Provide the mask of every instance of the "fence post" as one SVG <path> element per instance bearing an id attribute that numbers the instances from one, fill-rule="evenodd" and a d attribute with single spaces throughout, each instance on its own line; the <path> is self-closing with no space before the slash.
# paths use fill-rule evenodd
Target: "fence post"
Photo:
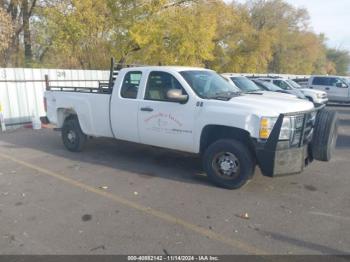
<path id="1" fill-rule="evenodd" d="M 49 91 L 50 88 L 49 83 L 49 78 L 47 74 L 45 76 L 45 81 L 46 91 Z"/>
<path id="2" fill-rule="evenodd" d="M 0 102 L 0 117 L 1 129 L 3 132 L 6 131 L 6 127 L 4 119 L 3 114 L 2 104 Z"/>

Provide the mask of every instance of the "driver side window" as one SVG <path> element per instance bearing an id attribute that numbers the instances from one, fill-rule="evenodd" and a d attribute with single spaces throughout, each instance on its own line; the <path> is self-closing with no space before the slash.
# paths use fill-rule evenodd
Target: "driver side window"
<path id="1" fill-rule="evenodd" d="M 155 71 L 151 72 L 148 78 L 145 95 L 145 100 L 164 101 L 171 101 L 167 99 L 167 92 L 172 89 L 178 89 L 182 91 L 182 94 L 186 94 L 186 93 L 183 88 L 179 82 L 174 76 L 170 74 L 165 72 L 160 72 Z"/>
<path id="2" fill-rule="evenodd" d="M 334 87 L 339 87 L 339 85 L 345 84 L 341 79 L 337 78 L 330 78 L 330 85 Z"/>

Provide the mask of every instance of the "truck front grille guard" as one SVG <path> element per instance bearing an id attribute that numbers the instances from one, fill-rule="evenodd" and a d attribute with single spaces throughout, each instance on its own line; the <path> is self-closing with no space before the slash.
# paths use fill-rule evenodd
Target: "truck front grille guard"
<path id="1" fill-rule="evenodd" d="M 280 114 L 276 123 L 268 139 L 262 147 L 257 150 L 257 155 L 260 167 L 262 169 L 262 173 L 266 176 L 274 177 L 275 158 L 278 146 L 280 132 L 282 125 L 284 117 L 288 116 L 303 116 L 303 123 L 300 137 L 297 144 L 294 147 L 294 149 L 299 148 L 312 141 L 312 134 L 314 126 L 314 122 L 315 121 L 306 116 L 311 116 L 313 112 L 318 112 L 326 106 L 324 105 L 321 106 L 313 109 L 313 110 L 297 112 L 285 114 Z M 315 119 L 316 121 L 317 115 Z"/>
<path id="2" fill-rule="evenodd" d="M 271 151 L 275 151 L 277 147 L 277 143 L 279 142 L 279 137 L 284 117 L 302 117 L 303 121 L 301 131 L 301 135 L 297 144 L 293 146 L 300 147 L 310 142 L 311 142 L 315 123 L 317 116 L 318 112 L 323 109 L 326 105 L 322 105 L 312 110 L 282 114 L 281 113 L 264 147 L 265 150 Z M 316 112 L 316 116 L 314 118 L 312 117 L 314 112 Z"/>

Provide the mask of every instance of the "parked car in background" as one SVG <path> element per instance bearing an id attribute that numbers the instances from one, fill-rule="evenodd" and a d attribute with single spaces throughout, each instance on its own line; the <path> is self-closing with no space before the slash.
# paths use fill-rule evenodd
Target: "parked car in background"
<path id="1" fill-rule="evenodd" d="M 301 92 L 304 96 L 316 105 L 318 105 L 327 104 L 328 100 L 328 97 L 326 92 L 318 90 L 314 90 L 307 88 L 303 88 L 297 83 L 290 79 L 280 78 L 259 78 L 262 80 L 273 83 L 274 84 L 285 90 L 297 90 Z"/>
<path id="2" fill-rule="evenodd" d="M 304 88 L 308 88 L 308 86 L 309 78 L 305 78 L 307 77 L 303 78 L 296 78 L 292 79 L 293 81 L 297 83 Z"/>
<path id="3" fill-rule="evenodd" d="M 264 90 L 274 92 L 284 93 L 293 95 L 301 99 L 307 99 L 300 90 L 285 90 L 277 86 L 270 82 L 265 81 L 258 79 L 251 79 L 255 84 Z"/>
<path id="4" fill-rule="evenodd" d="M 309 79 L 308 86 L 309 88 L 324 91 L 326 92 L 330 101 L 337 102 L 350 102 L 350 79 L 349 77 L 335 76 L 313 76 Z"/>
<path id="5" fill-rule="evenodd" d="M 260 87 L 247 77 L 235 74 L 223 74 L 224 77 L 232 84 L 242 92 L 244 93 L 251 94 L 255 94 L 262 95 L 265 97 L 270 97 L 283 99 L 284 98 L 289 98 L 287 99 L 293 98 L 297 98 L 293 95 L 291 95 L 287 93 L 281 92 L 277 93 L 269 90 L 266 90 Z"/>

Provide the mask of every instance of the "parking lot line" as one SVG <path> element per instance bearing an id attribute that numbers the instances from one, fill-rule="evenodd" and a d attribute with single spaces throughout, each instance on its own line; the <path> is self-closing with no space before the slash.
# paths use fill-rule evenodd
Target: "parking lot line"
<path id="1" fill-rule="evenodd" d="M 209 230 L 205 228 L 191 223 L 179 218 L 173 216 L 167 213 L 148 207 L 139 204 L 121 197 L 115 194 L 98 189 L 70 178 L 64 176 L 49 170 L 45 169 L 3 153 L 0 153 L 0 158 L 14 162 L 18 164 L 36 171 L 40 173 L 48 176 L 53 177 L 70 185 L 104 197 L 109 199 L 116 203 L 120 204 L 127 207 L 137 210 L 143 213 L 157 218 L 165 221 L 169 223 L 181 226 L 186 229 L 194 232 L 213 240 L 215 240 L 232 247 L 237 248 L 249 254 L 257 254 L 264 255 L 268 253 L 249 244 L 236 239 L 230 238 L 223 235 L 212 230 Z"/>

